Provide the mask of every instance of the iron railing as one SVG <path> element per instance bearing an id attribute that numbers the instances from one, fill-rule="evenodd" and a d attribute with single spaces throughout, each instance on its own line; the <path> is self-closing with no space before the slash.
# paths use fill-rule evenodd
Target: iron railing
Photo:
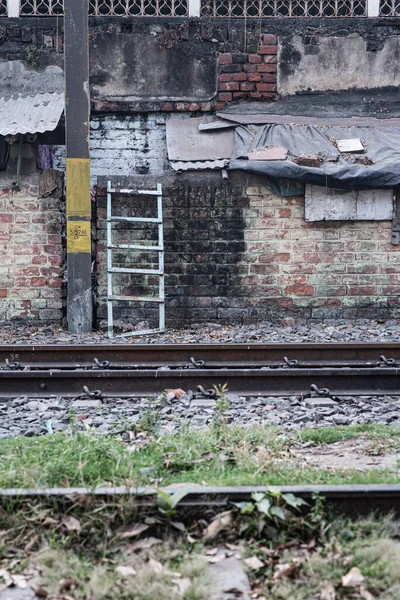
<path id="1" fill-rule="evenodd" d="M 181 17 L 188 16 L 188 0 L 90 0 L 89 5 L 89 16 L 177 16 Z M 63 0 L 22 0 L 21 5 L 21 16 L 51 16 L 63 14 Z M 0 8 L 2 3 L 6 0 L 0 0 Z"/>
<path id="2" fill-rule="evenodd" d="M 7 0 L 0 0 L 0 16 L 7 16 Z"/>
<path id="3" fill-rule="evenodd" d="M 367 17 L 367 0 L 202 0 L 201 16 L 220 17 L 259 18 L 266 17 Z M 400 2 L 400 0 L 384 0 L 389 1 Z"/>

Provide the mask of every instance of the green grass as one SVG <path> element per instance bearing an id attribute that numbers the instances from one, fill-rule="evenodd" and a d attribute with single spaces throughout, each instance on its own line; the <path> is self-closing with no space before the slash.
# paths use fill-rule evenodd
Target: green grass
<path id="1" fill-rule="evenodd" d="M 84 486 L 91 487 L 102 485 L 166 485 L 178 482 L 191 482 L 204 485 L 234 485 L 356 483 L 400 483 L 400 472 L 386 469 L 372 469 L 362 472 L 354 470 L 326 470 L 309 467 L 300 468 L 287 451 L 292 443 L 298 445 L 305 442 L 330 443 L 351 437 L 368 439 L 381 454 L 383 449 L 395 447 L 400 443 L 400 430 L 384 426 L 351 426 L 302 431 L 283 436 L 278 428 L 257 427 L 253 428 L 225 427 L 202 432 L 187 429 L 178 434 L 165 436 L 153 440 L 144 449 L 136 450 L 114 437 L 97 437 L 92 433 L 81 433 L 73 435 L 59 434 L 37 438 L 20 438 L 0 441 L 0 488 L 11 488 Z M 151 475 L 139 474 L 142 467 L 152 467 Z"/>

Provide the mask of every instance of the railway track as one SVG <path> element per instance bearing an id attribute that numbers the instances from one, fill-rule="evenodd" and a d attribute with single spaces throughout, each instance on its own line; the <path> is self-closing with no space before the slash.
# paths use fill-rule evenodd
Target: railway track
<path id="1" fill-rule="evenodd" d="M 305 500 L 310 507 L 313 503 L 314 494 L 317 494 L 324 498 L 336 512 L 353 517 L 368 515 L 372 512 L 391 513 L 398 517 L 400 516 L 400 484 L 360 484 L 348 485 L 294 485 L 280 486 L 281 493 L 291 493 Z M 152 488 L 103 487 L 94 489 L 82 488 L 4 489 L 0 489 L 0 499 L 27 499 L 66 498 L 70 500 L 77 497 L 92 496 L 111 501 L 117 498 L 129 497 L 135 498 L 139 509 L 148 509 L 155 505 L 156 491 Z M 182 510 L 189 510 L 200 514 L 205 511 L 213 510 L 218 511 L 231 507 L 233 503 L 250 501 L 253 493 L 267 491 L 267 486 L 231 486 L 227 487 L 193 486 L 179 503 L 178 508 Z M 166 488 L 162 490 L 169 494 L 176 492 L 176 488 Z"/>
<path id="2" fill-rule="evenodd" d="M 341 344 L 224 344 L 118 345 L 86 345 L 0 346 L 0 398 L 17 396 L 46 397 L 57 395 L 76 398 L 86 387 L 88 396 L 98 389 L 98 397 L 131 397 L 157 394 L 169 388 L 197 389 L 199 385 L 204 389 L 212 389 L 213 385 L 227 384 L 230 392 L 252 396 L 306 394 L 313 388 L 319 395 L 371 395 L 400 394 L 400 344 Z"/>

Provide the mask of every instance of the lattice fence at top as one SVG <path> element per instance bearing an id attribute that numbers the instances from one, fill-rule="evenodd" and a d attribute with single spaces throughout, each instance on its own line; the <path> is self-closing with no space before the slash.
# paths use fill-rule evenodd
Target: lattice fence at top
<path id="1" fill-rule="evenodd" d="M 8 15 L 7 14 L 7 0 L 0 0 L 0 16 Z"/>
<path id="2" fill-rule="evenodd" d="M 367 0 L 202 0 L 201 16 L 224 17 L 240 17 L 247 18 L 278 17 L 362 17 L 367 16 Z M 400 0 L 383 0 L 390 1 L 400 2 Z"/>
<path id="3" fill-rule="evenodd" d="M 188 16 L 188 0 L 90 0 L 89 5 L 89 16 L 181 16 Z M 21 0 L 21 16 L 49 16 L 63 13 L 63 0 Z M 0 8 L 2 3 L 6 0 L 0 0 Z"/>
<path id="4" fill-rule="evenodd" d="M 380 5 L 380 16 L 400 16 L 400 0 L 381 0 Z"/>

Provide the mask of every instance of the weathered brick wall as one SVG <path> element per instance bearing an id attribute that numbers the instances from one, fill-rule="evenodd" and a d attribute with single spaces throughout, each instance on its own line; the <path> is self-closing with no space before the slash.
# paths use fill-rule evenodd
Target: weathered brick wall
<path id="1" fill-rule="evenodd" d="M 22 188 L 20 192 L 14 192 L 8 189 L 0 189 L 0 243 L 2 248 L 0 270 L 0 323 L 19 319 L 23 320 L 34 319 L 44 322 L 61 321 L 62 315 L 62 300 L 61 291 L 62 285 L 60 269 L 62 258 L 61 222 L 62 206 L 59 193 L 46 198 L 37 198 L 37 187 Z"/>
<path id="2" fill-rule="evenodd" d="M 91 176 L 92 184 L 96 185 L 97 177 L 104 176 L 124 176 L 136 173 L 162 173 L 169 168 L 167 157 L 166 130 L 165 126 L 167 115 L 162 113 L 144 113 L 136 115 L 92 117 L 90 125 L 90 142 Z M 65 146 L 54 146 L 53 151 L 53 164 L 55 168 L 65 170 Z"/>
<path id="3" fill-rule="evenodd" d="M 399 317 L 400 267 L 400 250 L 390 244 L 391 222 L 304 223 L 304 197 L 282 198 L 268 191 L 261 178 L 236 173 L 231 175 L 229 182 L 222 182 L 219 176 L 205 174 L 163 178 L 164 189 L 166 301 L 167 325 L 181 327 L 184 323 L 215 321 L 223 323 L 247 322 L 265 319 L 276 321 L 289 316 L 302 319 L 369 318 Z M 105 319 L 106 273 L 105 229 L 105 191 L 101 184 L 98 199 L 98 319 Z M 138 310 L 128 306 L 116 310 L 116 318 L 132 323 L 156 315 L 146 307 Z M 142 288 L 136 281 L 130 287 L 127 279 L 120 278 L 117 282 L 119 291 L 126 293 L 146 293 L 146 284 Z M 155 178 L 137 177 L 121 181 L 122 185 L 149 186 L 157 182 Z M 128 204 L 124 201 L 116 206 L 127 215 Z"/>

